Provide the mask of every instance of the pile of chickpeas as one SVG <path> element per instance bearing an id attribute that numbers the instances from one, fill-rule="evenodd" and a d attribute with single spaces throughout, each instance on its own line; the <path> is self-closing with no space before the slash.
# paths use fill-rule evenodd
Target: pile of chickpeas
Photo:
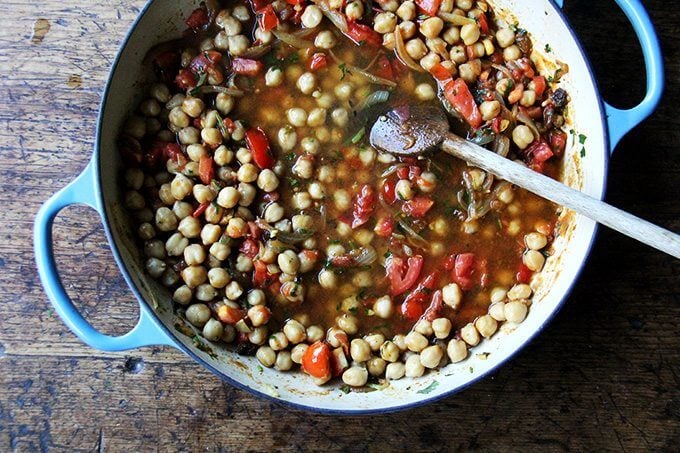
<path id="1" fill-rule="evenodd" d="M 353 173 L 357 181 L 370 181 L 373 165 L 394 163 L 394 158 L 366 148 L 350 148 L 347 154 L 360 160 L 361 169 L 319 163 L 318 157 L 345 140 L 352 108 L 372 91 L 367 81 L 343 80 L 328 76 L 328 81 L 298 65 L 268 67 L 262 76 L 265 86 L 272 89 L 285 83 L 294 84 L 297 92 L 280 102 L 286 113 L 281 115 L 280 106 L 259 105 L 257 97 L 240 99 L 222 92 L 210 98 L 181 93 L 173 94 L 168 84 L 154 83 L 121 132 L 126 142 L 140 148 L 151 139 L 180 144 L 188 162 L 181 166 L 170 158 L 163 169 L 151 171 L 136 167 L 126 169 L 124 204 L 133 214 L 143 249 L 147 274 L 172 290 L 172 298 L 189 323 L 208 341 L 228 343 L 248 341 L 261 365 L 285 372 L 300 364 L 308 345 L 325 340 L 334 350 L 346 348 L 350 356 L 341 380 L 353 387 L 365 386 L 370 376 L 392 380 L 423 375 L 426 370 L 465 360 L 469 349 L 495 334 L 501 322 L 522 323 L 531 303 L 532 289 L 524 283 L 491 289 L 489 311 L 456 331 L 447 317 L 418 321 L 409 333 L 387 338 L 381 333 L 370 333 L 357 338 L 360 323 L 350 310 L 359 303 L 350 296 L 332 327 L 317 324 L 307 315 L 297 315 L 284 321 L 278 330 L 271 331 L 272 305 L 300 306 L 309 292 L 299 277 L 315 272 L 319 287 L 329 291 L 344 287 L 340 275 L 319 263 L 347 252 L 342 245 L 331 243 L 322 249 L 316 236 L 307 237 L 295 247 L 281 249 L 276 234 L 313 231 L 316 219 L 308 212 L 328 200 L 334 213 L 351 211 L 352 195 L 345 188 L 334 188 L 330 199 L 329 186 L 339 177 Z M 523 57 L 511 28 L 503 28 L 481 41 L 478 24 L 454 26 L 435 16 L 416 23 L 417 12 L 415 2 L 390 0 L 380 3 L 383 12 L 376 15 L 372 28 L 383 36 L 383 47 L 393 51 L 396 26 L 405 40 L 406 52 L 426 71 L 439 63 L 471 84 L 481 74 L 481 58 L 492 54 L 499 45 L 507 61 Z M 217 14 L 218 33 L 195 48 L 182 49 L 182 67 L 187 67 L 195 55 L 204 50 L 219 50 L 237 58 L 254 45 L 245 29 L 253 18 L 248 8 L 240 4 Z M 229 132 L 218 124 L 222 117 L 235 114 L 237 101 L 256 108 L 262 126 L 278 130 L 270 139 L 278 161 L 272 169 L 259 169 L 244 142 L 247 124 L 237 119 Z M 273 227 L 269 238 L 260 242 L 257 257 L 280 282 L 280 294 L 271 295 L 258 288 L 252 288 L 234 274 L 251 275 L 254 260 L 238 248 L 259 220 Z M 535 273 L 543 268 L 550 230 L 526 233 L 523 264 Z M 438 184 L 435 174 L 426 170 L 416 185 L 401 179 L 396 188 L 401 200 L 411 200 L 417 192 L 432 193 Z M 443 0 L 440 11 L 472 18 L 488 9 L 486 2 Z M 502 78 L 495 89 L 511 102 L 530 107 L 537 101 L 531 86 L 504 90 Z M 359 245 L 369 247 L 375 233 L 366 227 L 355 231 L 341 221 L 335 229 L 339 237 L 354 239 Z M 304 187 L 291 191 L 291 199 L 257 203 L 262 196 L 279 192 L 289 175 L 304 181 Z M 384 294 L 372 303 L 372 312 L 381 320 L 398 316 L 393 298 Z M 341 36 L 325 27 L 314 36 L 314 48 L 321 50 L 335 49 Z M 455 282 L 442 287 L 443 302 L 454 310 L 460 306 L 464 293 Z M 309 4 L 301 16 L 302 27 L 321 28 L 323 13 L 317 5 Z M 203 184 L 198 177 L 200 159 L 211 155 L 216 166 L 215 183 Z M 521 150 L 535 140 L 528 127 L 519 125 L 512 132 L 513 140 Z M 418 99 L 425 101 L 436 98 L 432 83 L 419 83 L 411 88 Z M 366 4 L 352 0 L 343 9 L 347 17 L 356 21 L 364 15 Z M 351 276 L 353 288 L 370 288 L 374 283 L 370 273 L 358 271 Z M 485 121 L 500 115 L 499 101 L 486 101 L 479 106 Z M 259 45 L 273 42 L 273 34 L 255 27 L 254 36 Z M 513 195 L 510 186 L 498 199 L 510 205 Z M 282 155 L 299 150 L 293 162 L 283 163 Z M 446 224 L 433 223 L 433 229 L 446 232 Z M 330 8 L 341 9 L 339 0 L 330 0 Z M 242 312 L 244 316 L 233 323 L 233 312 Z M 208 204 L 203 213 L 196 215 L 197 206 Z"/>

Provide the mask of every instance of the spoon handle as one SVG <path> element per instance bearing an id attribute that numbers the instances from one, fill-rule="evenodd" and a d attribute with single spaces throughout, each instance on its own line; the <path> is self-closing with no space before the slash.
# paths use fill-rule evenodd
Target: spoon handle
<path id="1" fill-rule="evenodd" d="M 561 183 L 452 134 L 448 134 L 440 146 L 445 152 L 460 158 L 473 165 L 483 169 L 507 181 L 574 211 L 610 228 L 675 257 L 680 259 L 680 235 L 676 234 L 569 187 Z"/>

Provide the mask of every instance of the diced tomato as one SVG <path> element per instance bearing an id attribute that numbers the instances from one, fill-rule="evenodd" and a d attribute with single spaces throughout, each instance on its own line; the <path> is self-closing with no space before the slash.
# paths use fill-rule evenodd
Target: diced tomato
<path id="1" fill-rule="evenodd" d="M 439 10 L 442 0 L 416 0 L 415 2 L 419 11 L 431 17 L 435 17 Z"/>
<path id="2" fill-rule="evenodd" d="M 535 120 L 542 120 L 543 116 L 543 108 L 540 106 L 527 107 L 519 106 L 519 110 L 525 113 L 526 115 Z"/>
<path id="3" fill-rule="evenodd" d="M 236 126 L 233 120 L 227 117 L 225 117 L 222 122 L 224 126 L 229 133 L 233 133 L 234 129 L 235 131 Z"/>
<path id="4" fill-rule="evenodd" d="M 199 162 L 198 175 L 201 180 L 205 185 L 209 185 L 214 178 L 215 174 L 214 162 L 212 157 L 208 156 L 202 156 Z"/>
<path id="5" fill-rule="evenodd" d="M 302 4 L 306 1 L 304 0 L 286 0 L 288 4 L 295 6 L 296 5 Z"/>
<path id="6" fill-rule="evenodd" d="M 393 72 L 395 79 L 393 80 L 397 80 L 399 79 L 403 76 L 409 73 L 409 68 L 397 58 L 393 59 L 392 58 L 391 64 Z"/>
<path id="7" fill-rule="evenodd" d="M 374 72 L 376 76 L 389 80 L 395 80 L 395 75 L 394 70 L 390 61 L 385 55 L 381 55 L 378 59 L 375 64 L 376 68 Z"/>
<path id="8" fill-rule="evenodd" d="M 437 80 L 441 82 L 446 81 L 453 78 L 451 74 L 440 62 L 430 69 L 431 75 Z"/>
<path id="9" fill-rule="evenodd" d="M 416 218 L 421 218 L 425 216 L 428 211 L 433 207 L 434 201 L 427 197 L 423 196 L 417 196 L 412 199 L 405 202 L 402 206 L 402 211 L 407 215 Z"/>
<path id="10" fill-rule="evenodd" d="M 384 181 L 381 192 L 381 196 L 384 202 L 389 204 L 393 204 L 396 200 L 396 194 L 395 190 L 396 184 L 396 180 L 393 178 L 389 178 Z"/>
<path id="11" fill-rule="evenodd" d="M 268 139 L 266 135 L 262 129 L 258 127 L 259 128 L 252 128 L 247 131 L 245 135 L 246 143 L 253 157 L 255 164 L 262 169 L 271 169 L 275 162 L 275 160 L 272 154 Z"/>
<path id="12" fill-rule="evenodd" d="M 317 71 L 326 68 L 328 64 L 326 55 L 322 52 L 318 52 L 313 54 L 309 63 L 309 69 L 312 71 Z"/>
<path id="13" fill-rule="evenodd" d="M 193 73 L 196 76 L 202 73 L 206 74 L 213 78 L 217 84 L 222 82 L 224 77 L 222 71 L 217 67 L 222 58 L 221 52 L 209 50 L 210 51 L 203 51 L 191 61 L 189 68 Z"/>
<path id="14" fill-rule="evenodd" d="M 523 71 L 523 76 L 528 78 L 533 79 L 535 75 L 535 71 L 532 63 L 530 59 L 526 57 L 524 57 L 516 61 L 517 66 Z"/>
<path id="15" fill-rule="evenodd" d="M 489 33 L 489 25 L 488 20 L 486 16 L 486 14 L 482 13 L 476 18 L 477 21 L 482 35 L 488 35 Z"/>
<path id="16" fill-rule="evenodd" d="M 456 257 L 452 276 L 454 281 L 464 290 L 470 290 L 475 285 L 472 278 L 474 271 L 475 259 L 475 255 L 471 253 L 465 253 L 463 254 L 458 254 Z"/>
<path id="17" fill-rule="evenodd" d="M 239 250 L 241 252 L 248 257 L 252 259 L 259 253 L 259 245 L 255 240 L 251 239 L 246 239 L 241 246 Z"/>
<path id="18" fill-rule="evenodd" d="M 353 214 L 352 228 L 356 228 L 364 224 L 369 220 L 375 209 L 376 197 L 374 189 L 369 185 L 363 185 L 356 197 L 353 208 Z"/>
<path id="19" fill-rule="evenodd" d="M 254 286 L 258 288 L 262 288 L 266 286 L 266 282 L 269 276 L 267 264 L 260 260 L 253 260 L 253 264 L 254 268 L 252 281 Z"/>
<path id="20" fill-rule="evenodd" d="M 256 12 L 260 11 L 260 10 L 268 5 L 268 4 L 267 0 L 250 0 L 251 6 L 253 11 Z"/>
<path id="21" fill-rule="evenodd" d="M 259 61 L 251 59 L 241 58 L 233 58 L 231 68 L 233 73 L 242 75 L 255 76 L 261 72 L 263 68 L 263 63 Z"/>
<path id="22" fill-rule="evenodd" d="M 301 362 L 302 370 L 314 378 L 328 380 L 331 376 L 331 352 L 330 347 L 325 342 L 318 341 L 308 347 L 302 357 Z"/>
<path id="23" fill-rule="evenodd" d="M 389 217 L 385 217 L 377 222 L 376 227 L 375 225 L 374 231 L 378 236 L 383 237 L 388 237 L 392 235 L 394 228 L 394 220 Z"/>
<path id="24" fill-rule="evenodd" d="M 445 270 L 450 271 L 454 269 L 456 257 L 456 254 L 453 254 L 446 257 L 442 265 Z"/>
<path id="25" fill-rule="evenodd" d="M 244 310 L 227 305 L 221 305 L 217 310 L 217 315 L 221 322 L 231 325 L 234 325 L 247 316 Z"/>
<path id="26" fill-rule="evenodd" d="M 522 262 L 520 265 L 519 271 L 517 272 L 516 277 L 518 283 L 529 283 L 530 280 L 532 276 L 533 272 Z"/>
<path id="27" fill-rule="evenodd" d="M 167 50 L 160 53 L 154 57 L 153 63 L 157 69 L 165 71 L 170 71 L 179 66 L 180 62 L 180 57 L 179 53 L 171 50 Z"/>
<path id="28" fill-rule="evenodd" d="M 209 24 L 210 20 L 206 8 L 203 6 L 194 10 L 187 19 L 186 23 L 192 30 L 197 31 L 205 28 Z"/>
<path id="29" fill-rule="evenodd" d="M 175 84 L 181 89 L 185 90 L 196 86 L 197 82 L 195 77 L 191 71 L 187 69 L 180 70 L 175 79 Z"/>
<path id="30" fill-rule="evenodd" d="M 337 377 L 341 376 L 344 371 L 349 367 L 349 363 L 345 354 L 343 348 L 339 347 L 332 350 L 331 361 L 331 373 L 333 377 Z"/>
<path id="31" fill-rule="evenodd" d="M 433 295 L 429 307 L 425 311 L 423 315 L 423 319 L 431 322 L 436 318 L 440 317 L 443 306 L 443 296 L 441 290 L 436 290 Z"/>
<path id="32" fill-rule="evenodd" d="M 543 163 L 550 159 L 554 154 L 549 145 L 542 139 L 541 140 L 533 144 L 527 149 L 526 154 L 531 157 L 531 162 L 536 163 Z"/>
<path id="33" fill-rule="evenodd" d="M 493 131 L 497 134 L 501 133 L 502 119 L 500 115 L 496 117 L 491 121 L 491 127 Z"/>
<path id="34" fill-rule="evenodd" d="M 552 130 L 549 135 L 550 142 L 550 146 L 555 155 L 559 157 L 563 155 L 566 147 L 567 138 L 567 134 L 560 130 Z"/>
<path id="35" fill-rule="evenodd" d="M 348 21 L 348 28 L 345 33 L 352 41 L 358 45 L 363 45 L 365 44 L 375 48 L 380 48 L 382 45 L 382 39 L 381 35 L 368 26 L 351 21 Z"/>
<path id="36" fill-rule="evenodd" d="M 504 61 L 503 53 L 499 50 L 497 50 L 489 57 L 492 63 L 497 64 L 502 64 Z"/>
<path id="37" fill-rule="evenodd" d="M 399 167 L 401 168 L 397 169 L 396 174 L 397 175 L 399 179 L 408 179 L 409 171 L 408 167 Z"/>
<path id="38" fill-rule="evenodd" d="M 279 23 L 279 20 L 271 4 L 269 4 L 257 11 L 257 18 L 258 24 L 261 29 L 265 31 L 269 31 L 277 27 Z"/>
<path id="39" fill-rule="evenodd" d="M 192 214 L 192 217 L 197 218 L 206 211 L 207 207 L 209 206 L 211 202 L 205 202 L 200 204 Z"/>
<path id="40" fill-rule="evenodd" d="M 404 271 L 404 262 L 402 258 L 394 256 L 388 258 L 386 267 L 387 275 L 390 281 L 391 293 L 394 296 L 402 294 L 415 284 L 421 272 L 423 264 L 423 257 L 419 255 L 408 258 L 408 267 Z"/>
<path id="41" fill-rule="evenodd" d="M 457 112 L 464 118 L 469 125 L 476 129 L 480 127 L 482 123 L 482 117 L 478 107 L 466 83 L 463 79 L 460 78 L 445 84 L 444 93 L 446 98 Z"/>
<path id="42" fill-rule="evenodd" d="M 534 90 L 536 94 L 537 99 L 540 99 L 545 91 L 547 85 L 545 77 L 541 76 L 535 76 L 532 80 L 532 81 L 534 85 Z"/>
<path id="43" fill-rule="evenodd" d="M 253 239 L 259 240 L 262 235 L 262 230 L 256 221 L 248 221 L 247 225 L 249 230 L 248 236 Z"/>
<path id="44" fill-rule="evenodd" d="M 438 274 L 434 272 L 427 275 L 418 285 L 413 291 L 408 294 L 401 306 L 400 311 L 405 318 L 411 321 L 416 321 L 422 316 L 425 311 L 425 304 L 429 296 L 436 287 L 438 279 Z"/>

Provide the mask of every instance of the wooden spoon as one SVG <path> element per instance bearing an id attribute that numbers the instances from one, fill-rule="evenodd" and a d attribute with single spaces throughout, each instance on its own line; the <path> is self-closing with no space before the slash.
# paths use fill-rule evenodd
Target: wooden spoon
<path id="1" fill-rule="evenodd" d="M 639 241 L 680 259 L 680 236 L 569 187 L 561 183 L 451 133 L 447 117 L 442 108 L 433 105 L 421 106 L 411 106 L 405 105 L 396 108 L 379 117 L 372 127 L 370 134 L 370 143 L 376 148 L 395 155 L 416 156 L 438 148 L 471 164 L 538 195 L 570 209 Z"/>

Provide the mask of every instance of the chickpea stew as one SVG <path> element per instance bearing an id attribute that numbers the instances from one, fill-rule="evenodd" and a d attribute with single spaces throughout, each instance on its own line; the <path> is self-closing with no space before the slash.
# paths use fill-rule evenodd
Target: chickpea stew
<path id="1" fill-rule="evenodd" d="M 532 44 L 526 31 L 497 17 L 484 0 L 384 0 L 376 2 L 327 0 L 251 0 L 247 2 L 205 2 L 187 18 L 184 38 L 154 47 L 147 55 L 157 80 L 121 130 L 119 148 L 126 170 L 124 203 L 134 219 L 148 274 L 169 288 L 178 311 L 207 341 L 232 345 L 239 354 L 255 355 L 262 365 L 281 371 L 300 369 L 320 385 L 339 377 L 350 388 L 412 376 L 467 358 L 469 349 L 495 334 L 501 322 L 522 323 L 532 302 L 531 277 L 543 268 L 553 235 L 557 206 L 445 154 L 410 159 L 381 153 L 369 146 L 366 133 L 379 113 L 398 104 L 442 103 L 450 114 L 452 127 L 472 141 L 556 178 L 568 136 L 562 129 L 568 96 L 554 78 L 540 75 L 531 60 Z"/>

